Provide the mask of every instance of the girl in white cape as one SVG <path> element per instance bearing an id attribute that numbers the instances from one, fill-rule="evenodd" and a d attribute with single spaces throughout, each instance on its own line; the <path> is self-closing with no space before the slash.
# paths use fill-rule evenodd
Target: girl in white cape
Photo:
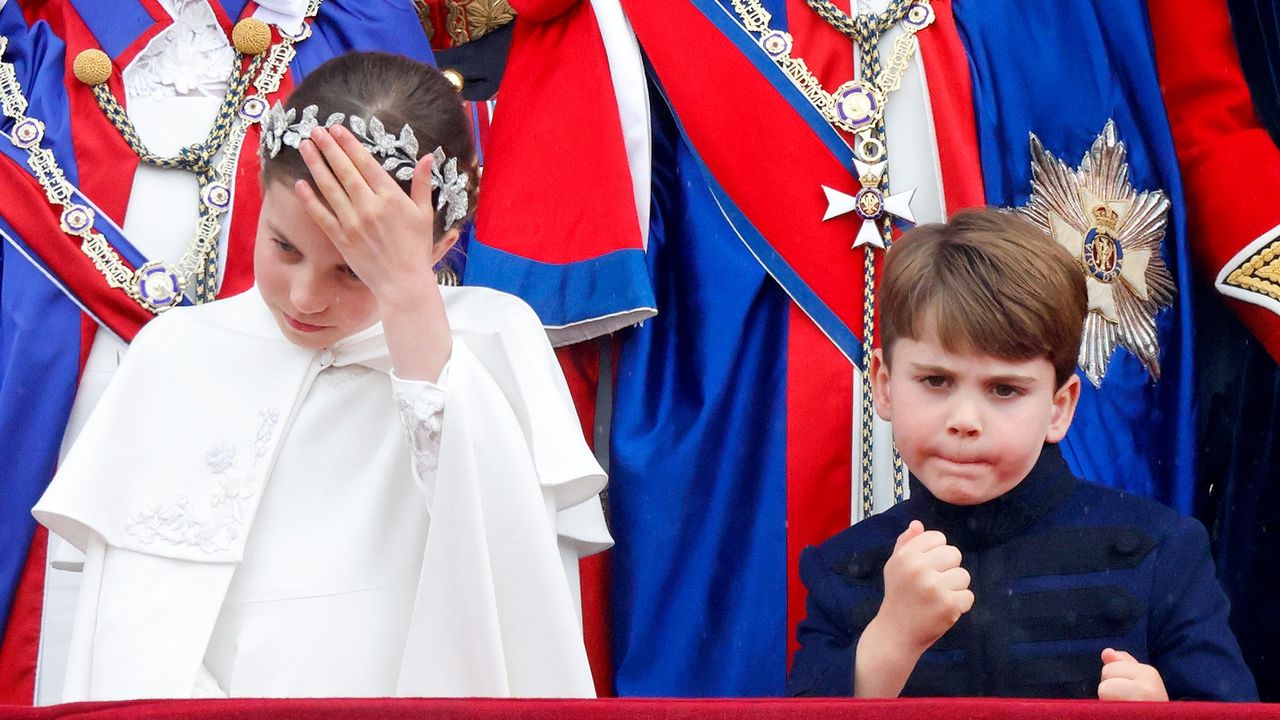
<path id="1" fill-rule="evenodd" d="M 535 313 L 515 297 L 480 288 L 439 288 L 432 269 L 456 240 L 477 195 L 472 136 L 457 93 L 438 71 L 397 56 L 368 53 L 338 57 L 318 68 L 262 123 L 263 201 L 255 254 L 256 288 L 229 300 L 167 311 L 138 334 L 116 377 L 33 513 L 40 522 L 87 553 L 63 700 L 209 696 L 591 696 L 593 691 L 576 604 L 578 558 L 609 546 L 598 496 L 606 478 L 585 443 L 562 375 Z"/>

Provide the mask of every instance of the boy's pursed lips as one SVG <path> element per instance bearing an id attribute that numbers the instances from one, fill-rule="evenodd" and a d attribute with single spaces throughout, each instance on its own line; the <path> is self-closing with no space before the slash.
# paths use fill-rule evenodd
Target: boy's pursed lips
<path id="1" fill-rule="evenodd" d="M 937 454 L 936 458 L 952 465 L 975 467 L 989 465 L 990 461 L 982 456 L 951 455 Z"/>

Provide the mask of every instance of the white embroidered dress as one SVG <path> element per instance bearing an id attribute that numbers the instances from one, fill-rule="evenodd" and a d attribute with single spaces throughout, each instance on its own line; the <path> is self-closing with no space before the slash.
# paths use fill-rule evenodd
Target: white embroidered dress
<path id="1" fill-rule="evenodd" d="M 411 695 L 440 696 L 591 696 L 593 690 L 575 604 L 577 558 L 609 545 L 598 498 L 604 476 L 584 442 L 562 375 L 534 313 L 516 298 L 480 288 L 443 288 L 455 346 L 441 385 L 394 378 L 379 325 L 317 353 L 285 342 L 255 289 L 230 300 L 169 312 L 144 328 L 35 512 L 40 522 L 87 553 L 84 586 L 77 609 L 64 700 L 230 694 L 234 696 Z"/>

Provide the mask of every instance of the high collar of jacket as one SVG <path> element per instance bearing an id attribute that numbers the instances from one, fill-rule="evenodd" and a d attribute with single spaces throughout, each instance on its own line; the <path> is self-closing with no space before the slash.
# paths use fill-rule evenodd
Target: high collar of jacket
<path id="1" fill-rule="evenodd" d="M 1071 474 L 1057 444 L 1046 444 L 1034 466 L 1024 479 L 1003 495 L 983 503 L 969 506 L 955 505 L 937 499 L 914 475 L 910 477 L 912 515 L 923 523 L 926 529 L 943 531 L 951 544 L 961 548 L 979 548 L 997 545 L 1026 530 L 1041 518 L 1061 505 L 1074 490 L 1079 481 Z"/>

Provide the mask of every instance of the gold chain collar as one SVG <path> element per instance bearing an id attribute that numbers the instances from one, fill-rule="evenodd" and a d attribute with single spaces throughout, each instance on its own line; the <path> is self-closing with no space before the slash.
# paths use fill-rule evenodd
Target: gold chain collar
<path id="1" fill-rule="evenodd" d="M 772 16 L 758 0 L 732 0 L 732 4 L 745 29 L 757 36 L 757 43 L 801 91 L 812 105 L 834 126 L 860 137 L 854 152 L 860 160 L 870 163 L 878 162 L 884 158 L 883 143 L 870 130 L 883 121 L 883 115 L 888 96 L 901 87 L 901 81 L 918 46 L 915 34 L 932 24 L 935 16 L 928 0 L 918 0 L 907 7 L 902 19 L 906 32 L 895 40 L 893 49 L 878 77 L 857 78 L 843 84 L 833 92 L 828 92 L 802 59 L 792 55 L 793 39 L 789 33 L 771 28 Z"/>
<path id="2" fill-rule="evenodd" d="M 213 170 L 214 179 L 201 192 L 201 210 L 196 233 L 176 268 L 154 260 L 132 271 L 102 234 L 95 229 L 97 220 L 94 208 L 76 201 L 73 189 L 52 152 L 41 146 L 45 127 L 42 121 L 25 115 L 28 104 L 12 65 L 1 60 L 7 41 L 0 35 L 0 110 L 15 123 L 11 137 L 16 146 L 28 153 L 27 163 L 44 190 L 50 203 L 62 207 L 60 221 L 63 232 L 81 239 L 81 249 L 103 275 L 110 287 L 120 289 L 149 312 L 159 313 L 179 303 L 193 279 L 202 278 L 205 286 L 197 301 L 212 299 L 215 279 L 209 272 L 209 257 L 216 257 L 216 243 L 221 230 L 221 217 L 231 208 L 230 180 L 234 175 L 248 127 L 261 121 L 269 109 L 267 96 L 277 91 L 296 52 L 295 45 L 310 36 L 310 24 L 306 22 L 297 35 L 283 34 L 280 42 L 272 45 L 253 84 L 254 92 L 241 103 L 235 121 L 221 149 L 222 157 Z M 307 21 L 315 17 L 323 0 L 311 0 L 306 13 Z"/>

